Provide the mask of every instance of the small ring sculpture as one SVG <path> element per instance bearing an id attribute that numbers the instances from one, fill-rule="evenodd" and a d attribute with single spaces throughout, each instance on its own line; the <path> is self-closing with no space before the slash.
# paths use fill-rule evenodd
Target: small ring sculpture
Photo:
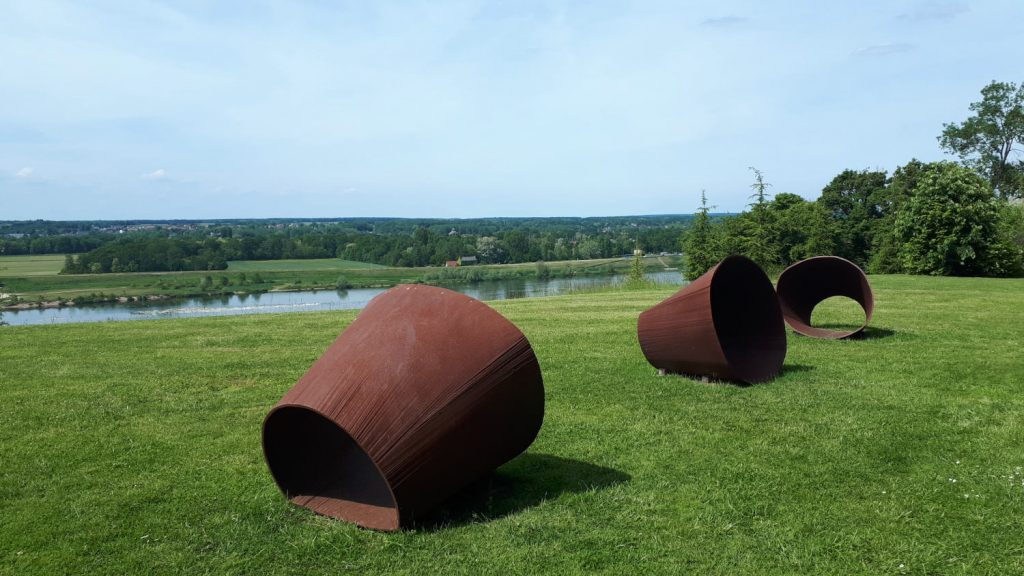
<path id="1" fill-rule="evenodd" d="M 782 272 L 777 283 L 777 293 L 785 322 L 795 331 L 805 336 L 828 339 L 842 339 L 861 335 L 872 318 L 874 303 L 873 293 L 865 274 L 857 265 L 843 258 L 834 256 L 820 256 L 806 259 L 791 265 Z M 832 330 L 812 326 L 811 321 L 812 311 L 821 301 L 834 296 L 844 296 L 856 301 L 864 311 L 865 317 L 864 323 L 855 330 Z"/>

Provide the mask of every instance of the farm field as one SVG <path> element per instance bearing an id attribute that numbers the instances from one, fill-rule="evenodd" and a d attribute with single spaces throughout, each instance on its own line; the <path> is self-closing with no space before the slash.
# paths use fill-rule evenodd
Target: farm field
<path id="1" fill-rule="evenodd" d="M 656 375 L 639 350 L 635 332 L 636 314 L 672 293 L 670 289 L 620 290 L 492 303 L 527 334 L 540 360 L 546 387 L 546 415 L 540 435 L 528 451 L 448 502 L 432 519 L 402 533 L 377 533 L 316 515 L 285 502 L 263 462 L 259 428 L 266 413 L 354 317 L 355 312 L 340 312 L 0 328 L 0 441 L 0 573 L 519 574 L 709 574 L 1012 574 L 1024 572 L 1024 315 L 1024 280 L 872 276 L 877 308 L 866 340 L 818 341 L 790 334 L 785 369 L 774 382 L 746 387 Z M 814 317 L 825 325 L 849 321 L 848 306 L 828 306 Z"/>
<path id="2" fill-rule="evenodd" d="M 7 276 L 34 276 L 55 275 L 59 273 L 64 264 L 65 254 L 55 255 L 34 255 L 0 256 L 0 277 Z"/>

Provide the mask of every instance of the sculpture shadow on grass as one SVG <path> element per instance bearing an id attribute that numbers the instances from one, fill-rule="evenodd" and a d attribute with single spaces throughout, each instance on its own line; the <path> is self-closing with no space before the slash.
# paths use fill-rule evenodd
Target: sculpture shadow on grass
<path id="1" fill-rule="evenodd" d="M 412 527 L 419 530 L 434 531 L 475 523 L 491 521 L 514 514 L 566 493 L 578 493 L 596 489 L 603 489 L 631 480 L 629 475 L 617 470 L 580 461 L 547 454 L 525 453 L 509 462 L 493 473 L 471 484 L 443 503 L 429 515 L 413 522 Z"/>
<path id="2" fill-rule="evenodd" d="M 847 338 L 849 340 L 873 340 L 887 338 L 896 334 L 895 330 L 871 326 L 865 326 L 862 331 Z M 826 323 L 814 326 L 832 330 L 840 330 L 851 329 L 852 325 L 844 323 Z"/>
<path id="3" fill-rule="evenodd" d="M 674 376 L 700 384 L 704 384 L 720 386 L 733 386 L 739 388 L 748 388 L 756 386 L 764 386 L 771 385 L 781 377 L 798 373 L 815 370 L 815 366 L 800 364 L 786 363 L 782 365 L 777 376 L 768 381 L 751 384 L 747 382 L 735 380 L 713 378 L 703 375 L 680 373 L 672 373 L 664 374 L 664 376 Z"/>

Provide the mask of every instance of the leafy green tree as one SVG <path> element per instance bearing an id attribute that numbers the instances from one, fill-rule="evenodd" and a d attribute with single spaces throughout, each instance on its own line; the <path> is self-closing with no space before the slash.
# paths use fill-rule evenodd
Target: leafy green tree
<path id="1" fill-rule="evenodd" d="M 1005 241 L 1019 252 L 1024 253 L 1024 204 L 1007 204 L 1001 207 L 1001 217 L 1000 224 Z"/>
<path id="2" fill-rule="evenodd" d="M 817 201 L 832 221 L 832 226 L 835 242 L 835 254 L 851 261 L 861 266 L 865 266 L 870 256 L 873 241 L 874 223 L 884 216 L 887 176 L 885 171 L 864 171 L 844 170 L 825 187 Z"/>
<path id="3" fill-rule="evenodd" d="M 807 201 L 795 194 L 787 193 L 779 193 L 769 204 L 769 210 L 772 215 L 773 229 L 772 245 L 776 247 L 778 261 L 783 266 L 787 266 L 795 261 L 816 254 L 808 246 L 814 224 L 813 220 L 818 216 L 815 203 Z"/>
<path id="4" fill-rule="evenodd" d="M 876 194 L 873 200 L 880 212 L 880 217 L 873 219 L 870 230 L 872 246 L 868 263 L 868 270 L 873 273 L 891 274 L 903 272 L 900 256 L 900 242 L 895 233 L 895 219 L 901 207 L 912 197 L 923 174 L 929 169 L 929 165 L 913 158 L 911 161 L 895 170 L 885 190 Z"/>
<path id="5" fill-rule="evenodd" d="M 337 290 L 346 290 L 352 288 L 353 286 L 350 280 L 343 274 L 337 278 L 335 286 Z"/>
<path id="6" fill-rule="evenodd" d="M 693 280 L 702 275 L 716 263 L 712 224 L 709 213 L 713 207 L 707 205 L 706 191 L 701 190 L 701 204 L 694 216 L 693 224 L 683 235 L 681 245 L 682 251 L 686 259 L 686 265 L 684 275 L 686 279 Z"/>
<path id="7" fill-rule="evenodd" d="M 895 233 L 900 245 L 899 251 L 901 268 L 910 273 L 964 276 L 1005 276 L 1018 273 L 1020 266 L 1019 256 L 1004 242 L 999 230 L 1000 206 L 990 185 L 979 175 L 968 168 L 949 162 L 933 163 L 921 174 L 913 195 L 900 209 L 895 219 Z"/>
<path id="8" fill-rule="evenodd" d="M 962 123 L 944 124 L 943 132 L 938 138 L 942 149 L 958 156 L 964 164 L 974 169 L 985 177 L 1002 198 L 1020 197 L 1024 191 L 1024 160 L 1018 159 L 1024 142 L 1024 82 L 1020 85 L 993 81 L 981 90 L 982 97 L 981 101 L 971 103 L 969 108 L 974 114 Z"/>

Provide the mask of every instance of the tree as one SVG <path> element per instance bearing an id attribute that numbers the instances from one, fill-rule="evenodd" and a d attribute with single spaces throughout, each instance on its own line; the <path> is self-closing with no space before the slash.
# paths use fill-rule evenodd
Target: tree
<path id="1" fill-rule="evenodd" d="M 769 204 L 769 209 L 772 215 L 773 227 L 772 245 L 777 249 L 777 257 L 781 266 L 787 266 L 795 261 L 814 254 L 808 245 L 817 210 L 816 203 L 808 202 L 798 195 L 789 193 L 779 193 Z"/>
<path id="2" fill-rule="evenodd" d="M 823 190 L 817 201 L 828 215 L 831 220 L 835 241 L 835 255 L 845 258 L 861 266 L 865 266 L 869 258 L 873 243 L 876 222 L 886 214 L 887 206 L 885 201 L 887 177 L 886 172 L 866 170 L 857 171 L 848 169 L 836 176 Z"/>
<path id="3" fill-rule="evenodd" d="M 911 273 L 964 276 L 1006 276 L 1018 273 L 1020 268 L 1019 251 L 1015 251 L 1004 241 L 999 229 L 1000 206 L 990 185 L 974 171 L 949 161 L 932 164 L 921 174 L 913 195 L 902 207 L 895 218 L 895 234 L 899 244 L 900 267 Z"/>
<path id="4" fill-rule="evenodd" d="M 715 264 L 715 248 L 713 244 L 713 232 L 709 212 L 711 208 L 707 203 L 706 192 L 701 190 L 701 204 L 694 216 L 693 226 L 683 235 L 682 244 L 682 250 L 686 258 L 685 276 L 686 280 L 694 280 L 703 274 Z"/>
<path id="5" fill-rule="evenodd" d="M 348 290 L 353 286 L 350 280 L 343 274 L 338 276 L 335 286 L 337 290 Z"/>
<path id="6" fill-rule="evenodd" d="M 756 168 L 750 167 L 754 174 L 755 180 L 751 187 L 755 191 L 750 197 L 754 202 L 748 206 L 751 208 L 748 224 L 749 231 L 746 237 L 746 246 L 744 251 L 749 258 L 763 267 L 770 267 L 778 262 L 778 252 L 772 241 L 772 216 L 768 208 L 769 203 L 767 190 L 771 185 L 764 181 L 762 172 Z"/>
<path id="7" fill-rule="evenodd" d="M 867 269 L 873 273 L 888 274 L 903 272 L 899 255 L 900 243 L 895 233 L 895 218 L 901 208 L 915 193 L 919 180 L 929 169 L 929 165 L 913 158 L 911 161 L 895 170 L 885 190 L 876 194 L 874 202 L 881 215 L 874 220 L 870 230 L 871 236 L 871 249 Z"/>
<path id="8" fill-rule="evenodd" d="M 1024 191 L 1024 160 L 1017 159 L 1024 144 L 1024 82 L 1020 85 L 993 81 L 981 90 L 982 101 L 970 103 L 969 108 L 974 114 L 962 123 L 945 124 L 942 134 L 938 137 L 941 147 L 948 152 L 957 155 L 964 164 L 974 169 L 985 177 L 1001 198 L 1020 197 Z"/>
<path id="9" fill-rule="evenodd" d="M 644 281 L 643 251 L 637 246 L 634 251 L 634 254 L 627 282 L 627 284 L 634 287 L 642 285 Z"/>

